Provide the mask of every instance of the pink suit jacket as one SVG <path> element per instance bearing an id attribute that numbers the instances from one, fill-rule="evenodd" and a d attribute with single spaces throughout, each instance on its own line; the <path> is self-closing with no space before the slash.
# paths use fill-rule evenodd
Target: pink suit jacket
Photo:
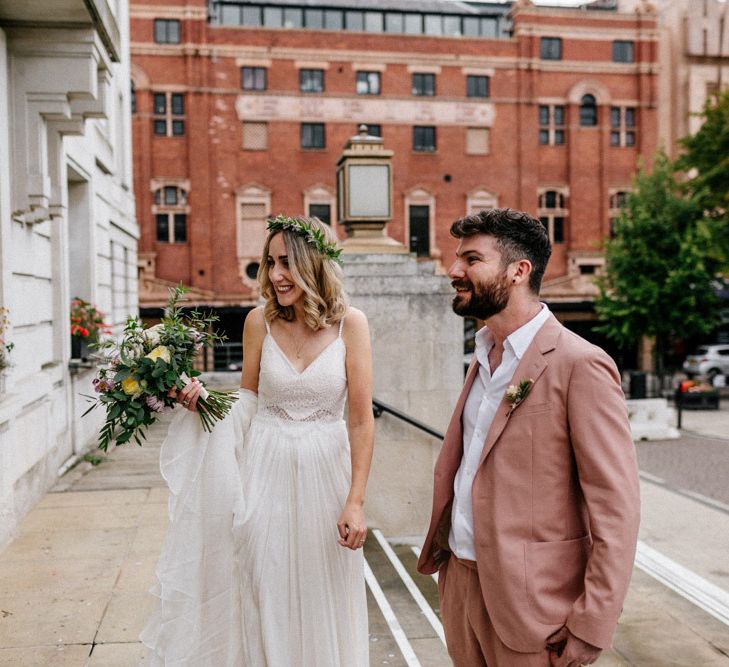
<path id="1" fill-rule="evenodd" d="M 534 381 L 526 398 L 514 408 L 503 399 L 487 434 L 472 491 L 476 560 L 484 603 L 500 639 L 515 652 L 536 652 L 544 649 L 546 638 L 564 624 L 578 637 L 602 649 L 610 646 L 631 577 L 639 524 L 639 487 L 636 457 L 617 368 L 606 353 L 565 328 L 551 315 L 527 349 L 512 379 L 512 385 L 529 378 Z M 455 476 L 462 459 L 462 411 L 479 365 L 474 358 L 435 466 L 432 518 L 417 569 L 426 574 L 434 573 L 449 556 L 448 541 Z"/>

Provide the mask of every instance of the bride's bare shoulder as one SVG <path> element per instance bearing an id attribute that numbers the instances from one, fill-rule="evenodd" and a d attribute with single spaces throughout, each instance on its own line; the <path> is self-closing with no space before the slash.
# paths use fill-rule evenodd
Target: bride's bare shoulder
<path id="1" fill-rule="evenodd" d="M 369 330 L 367 316 L 360 310 L 350 306 L 346 311 L 343 329 L 343 336 L 347 339 L 351 339 L 369 335 Z"/>
<path id="2" fill-rule="evenodd" d="M 258 306 L 249 312 L 245 318 L 243 334 L 244 338 L 252 341 L 260 341 L 264 337 L 266 329 L 265 327 L 264 308 L 263 306 Z"/>

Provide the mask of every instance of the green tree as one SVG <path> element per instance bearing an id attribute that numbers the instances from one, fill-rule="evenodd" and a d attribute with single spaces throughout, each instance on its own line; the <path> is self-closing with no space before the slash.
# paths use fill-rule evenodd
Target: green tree
<path id="1" fill-rule="evenodd" d="M 725 89 L 720 95 L 709 97 L 700 115 L 703 121 L 701 128 L 695 133 L 680 140 L 684 151 L 675 165 L 686 173 L 688 179 L 684 186 L 704 212 L 712 241 L 711 256 L 725 271 L 729 271 L 729 89 Z"/>
<path id="2" fill-rule="evenodd" d="M 711 240 L 702 221 L 702 209 L 696 201 L 682 192 L 674 177 L 674 166 L 663 153 L 658 153 L 651 174 L 641 168 L 624 210 L 616 222 L 614 237 L 606 242 L 606 265 L 604 274 L 598 281 L 600 295 L 595 304 L 598 315 L 605 322 L 598 329 L 622 346 L 637 341 L 642 335 L 655 338 L 655 359 L 657 372 L 663 371 L 663 357 L 669 341 L 711 331 L 718 321 L 712 271 L 706 264 Z"/>

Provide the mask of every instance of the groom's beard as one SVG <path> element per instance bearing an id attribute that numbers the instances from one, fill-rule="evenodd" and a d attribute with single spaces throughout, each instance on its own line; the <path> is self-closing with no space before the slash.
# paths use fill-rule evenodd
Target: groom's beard
<path id="1" fill-rule="evenodd" d="M 485 320 L 499 313 L 507 306 L 509 299 L 508 277 L 504 274 L 488 284 L 474 284 L 469 281 L 453 280 L 451 284 L 455 288 L 465 288 L 470 290 L 470 296 L 466 297 L 458 293 L 453 297 L 452 308 L 456 314 Z"/>

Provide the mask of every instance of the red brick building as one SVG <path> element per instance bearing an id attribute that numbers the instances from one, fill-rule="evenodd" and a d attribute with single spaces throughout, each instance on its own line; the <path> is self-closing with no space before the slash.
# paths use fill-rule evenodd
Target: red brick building
<path id="1" fill-rule="evenodd" d="M 656 147 L 657 34 L 655 17 L 649 9 L 628 14 L 596 6 L 581 10 L 535 7 L 527 0 L 512 4 L 422 0 L 325 0 L 321 2 L 222 0 L 134 0 L 131 6 L 135 193 L 140 226 L 140 297 L 143 310 L 161 305 L 167 285 L 181 280 L 192 287 L 195 302 L 218 308 L 233 337 L 238 339 L 242 312 L 257 301 L 254 277 L 268 214 L 281 212 L 327 216 L 336 227 L 335 174 L 337 158 L 359 123 L 367 123 L 394 152 L 394 217 L 387 232 L 419 254 L 449 264 L 456 245 L 447 232 L 452 221 L 468 212 L 495 205 L 524 209 L 543 219 L 555 244 L 543 295 L 563 320 L 592 320 L 593 278 L 602 265 L 600 249 L 640 158 L 648 161 Z"/>

